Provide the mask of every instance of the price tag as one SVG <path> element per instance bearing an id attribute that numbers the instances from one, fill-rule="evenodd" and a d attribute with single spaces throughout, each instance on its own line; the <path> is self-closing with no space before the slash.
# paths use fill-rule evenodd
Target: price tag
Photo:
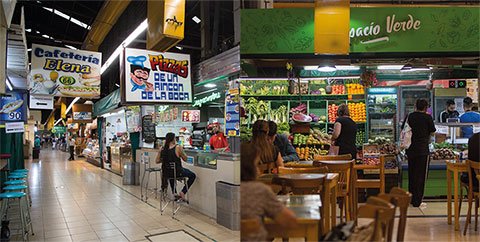
<path id="1" fill-rule="evenodd" d="M 449 130 L 448 126 L 446 126 L 436 125 L 436 133 L 439 134 L 448 134 L 448 128 Z"/>

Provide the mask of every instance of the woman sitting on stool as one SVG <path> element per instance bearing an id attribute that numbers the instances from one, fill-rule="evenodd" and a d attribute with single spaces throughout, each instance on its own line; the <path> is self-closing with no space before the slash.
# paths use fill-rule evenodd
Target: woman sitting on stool
<path id="1" fill-rule="evenodd" d="M 165 143 L 161 151 L 160 156 L 162 164 L 163 177 L 170 178 L 174 179 L 174 171 L 168 166 L 171 162 L 175 164 L 176 177 L 187 177 L 187 184 L 183 188 L 181 192 L 177 195 L 176 199 L 180 199 L 186 201 L 185 196 L 188 190 L 195 181 L 196 175 L 191 171 L 187 169 L 182 167 L 182 163 L 181 160 L 186 161 L 187 157 L 184 152 L 182 147 L 177 145 L 174 133 L 167 133 Z M 174 194 L 176 194 L 176 190 L 174 185 L 176 181 L 170 180 L 170 185 Z"/>

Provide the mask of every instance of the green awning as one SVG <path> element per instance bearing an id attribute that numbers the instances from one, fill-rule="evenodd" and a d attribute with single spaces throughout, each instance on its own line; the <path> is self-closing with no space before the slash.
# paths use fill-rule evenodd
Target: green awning
<path id="1" fill-rule="evenodd" d="M 121 98 L 120 89 L 117 89 L 105 97 L 96 102 L 93 107 L 93 116 L 99 116 L 114 110 L 115 109 L 119 107 L 121 102 Z"/>

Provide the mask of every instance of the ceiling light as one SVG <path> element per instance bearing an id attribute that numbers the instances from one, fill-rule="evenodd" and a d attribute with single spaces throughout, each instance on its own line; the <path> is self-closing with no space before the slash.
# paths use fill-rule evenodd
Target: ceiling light
<path id="1" fill-rule="evenodd" d="M 76 97 L 68 107 L 66 110 L 65 114 L 66 114 L 70 111 L 73 106 L 80 98 L 81 97 Z"/>
<path id="2" fill-rule="evenodd" d="M 70 45 L 65 45 L 66 47 L 74 50 L 78 50 L 79 49 L 75 47 Z"/>
<path id="3" fill-rule="evenodd" d="M 119 87 L 121 86 L 117 83 L 115 83 L 115 86 Z"/>
<path id="4" fill-rule="evenodd" d="M 50 12 L 52 12 L 58 16 L 62 17 L 62 18 L 66 19 L 71 22 L 76 24 L 86 29 L 90 29 L 90 27 L 89 25 L 84 23 L 79 20 L 72 17 L 58 10 L 50 8 L 44 7 L 42 8 Z"/>
<path id="5" fill-rule="evenodd" d="M 183 47 L 179 46 L 174 46 L 179 50 L 183 50 Z"/>
<path id="6" fill-rule="evenodd" d="M 31 32 L 33 30 L 29 29 L 25 29 L 26 32 Z"/>
<path id="7" fill-rule="evenodd" d="M 405 66 L 403 65 L 381 65 L 376 68 L 379 70 L 399 70 L 403 68 Z"/>
<path id="8" fill-rule="evenodd" d="M 326 66 L 318 67 L 318 71 L 323 72 L 331 72 L 336 71 L 336 68 L 333 66 L 327 66 L 329 65 Z"/>
<path id="9" fill-rule="evenodd" d="M 361 68 L 358 66 L 342 65 L 337 65 L 334 67 L 338 70 L 358 70 Z"/>
<path id="10" fill-rule="evenodd" d="M 217 86 L 216 84 L 212 83 L 207 83 L 209 84 L 205 84 L 204 87 L 209 88 L 213 88 Z"/>
<path id="11" fill-rule="evenodd" d="M 28 51 L 26 52 L 29 52 L 33 49 L 30 48 L 26 50 Z"/>
<path id="12" fill-rule="evenodd" d="M 102 75 L 104 71 L 108 69 L 108 68 L 112 63 L 119 56 L 122 51 L 124 47 L 126 47 L 135 39 L 148 28 L 148 22 L 146 18 L 121 44 L 120 44 L 106 61 L 102 67 L 101 69 L 101 73 Z"/>
<path id="13" fill-rule="evenodd" d="M 34 31 L 38 34 L 40 34 L 40 32 L 38 31 Z"/>
<path id="14" fill-rule="evenodd" d="M 54 124 L 55 127 L 60 121 L 61 121 L 63 120 L 61 118 L 57 120 Z"/>
<path id="15" fill-rule="evenodd" d="M 408 71 L 412 69 L 414 67 L 410 64 L 405 64 L 401 69 L 401 71 Z"/>
<path id="16" fill-rule="evenodd" d="M 12 91 L 13 91 L 13 87 L 11 82 L 9 78 L 8 79 L 8 75 L 5 81 L 9 90 Z"/>
<path id="17" fill-rule="evenodd" d="M 196 16 L 195 16 L 191 18 L 193 19 L 192 20 L 198 24 L 201 22 L 201 19 Z"/>
<path id="18" fill-rule="evenodd" d="M 318 66 L 304 66 L 304 70 L 318 70 Z"/>
<path id="19" fill-rule="evenodd" d="M 45 34 L 43 34 L 42 37 L 49 39 L 51 38 L 51 37 Z"/>

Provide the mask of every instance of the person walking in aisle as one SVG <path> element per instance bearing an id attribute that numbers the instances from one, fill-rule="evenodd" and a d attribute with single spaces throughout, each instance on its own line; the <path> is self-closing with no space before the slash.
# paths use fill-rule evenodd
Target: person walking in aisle
<path id="1" fill-rule="evenodd" d="M 412 193 L 412 200 L 411 202 L 414 207 L 426 207 L 426 203 L 422 202 L 424 194 L 424 189 L 428 171 L 429 159 L 429 145 L 432 136 L 436 130 L 432 117 L 427 114 L 428 102 L 424 99 L 418 99 L 415 104 L 416 110 L 408 115 L 403 123 L 402 128 L 407 121 L 412 131 L 411 144 L 406 151 L 408 159 L 408 182 L 409 192 Z"/>
<path id="2" fill-rule="evenodd" d="M 75 145 L 75 140 L 73 136 L 71 138 L 70 136 L 69 143 L 69 149 L 70 155 L 69 159 L 70 161 L 75 159 L 74 155 Z"/>

